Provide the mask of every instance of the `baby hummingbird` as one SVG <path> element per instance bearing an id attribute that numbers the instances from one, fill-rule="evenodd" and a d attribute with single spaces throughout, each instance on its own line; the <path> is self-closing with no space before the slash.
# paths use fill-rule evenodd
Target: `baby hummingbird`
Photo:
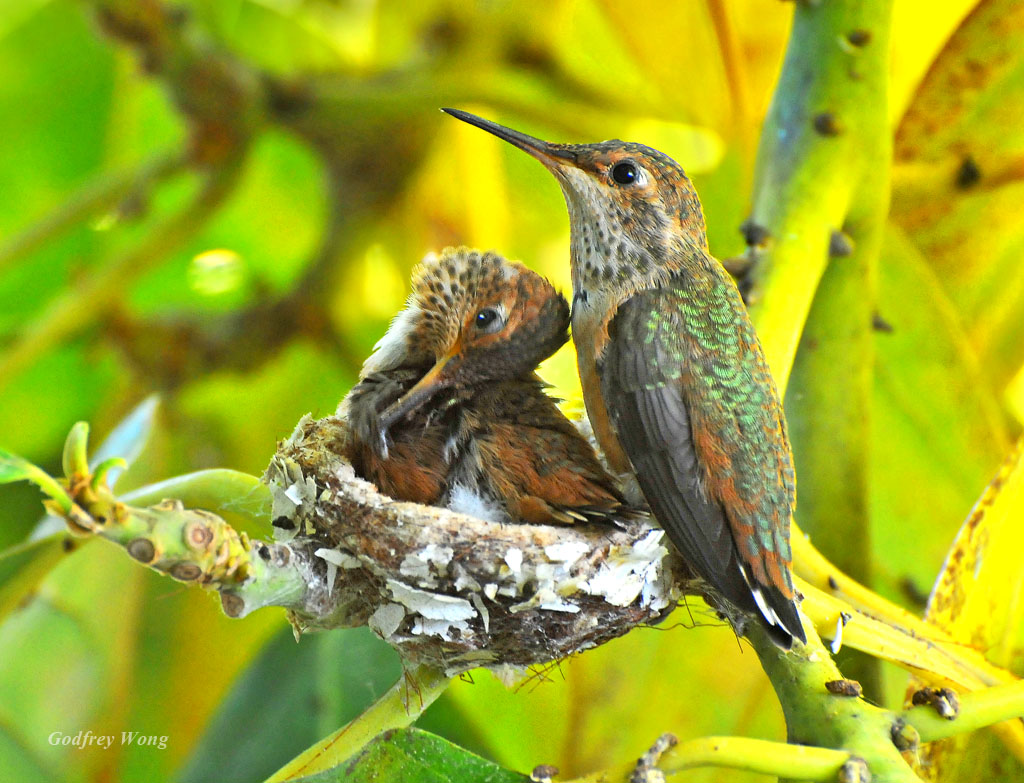
<path id="1" fill-rule="evenodd" d="M 592 448 L 558 408 L 533 370 L 568 340 L 569 305 L 549 282 L 520 264 L 511 263 L 497 255 L 460 248 L 427 257 L 413 272 L 412 295 L 364 365 L 358 382 L 343 402 L 353 433 L 349 456 L 357 472 L 393 498 L 443 506 L 489 520 L 571 524 L 585 519 L 611 522 L 629 512 L 619 491 Z"/>

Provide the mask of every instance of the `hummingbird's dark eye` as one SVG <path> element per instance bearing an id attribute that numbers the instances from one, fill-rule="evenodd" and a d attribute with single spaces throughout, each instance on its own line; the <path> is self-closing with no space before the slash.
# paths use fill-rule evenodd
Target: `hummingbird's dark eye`
<path id="1" fill-rule="evenodd" d="M 475 325 L 477 329 L 485 333 L 490 333 L 495 331 L 501 327 L 501 319 L 500 314 L 495 308 L 484 308 L 477 313 L 474 320 Z"/>
<path id="2" fill-rule="evenodd" d="M 621 185 L 628 185 L 632 184 L 636 181 L 638 174 L 636 165 L 630 162 L 620 162 L 612 167 L 611 172 L 612 179 L 617 183 Z"/>

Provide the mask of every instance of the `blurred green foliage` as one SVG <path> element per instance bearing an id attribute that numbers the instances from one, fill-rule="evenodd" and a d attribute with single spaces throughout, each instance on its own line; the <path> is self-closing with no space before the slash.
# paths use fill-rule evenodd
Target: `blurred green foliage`
<path id="1" fill-rule="evenodd" d="M 174 165 L 197 136 L 164 79 L 144 73 L 136 50 L 104 33 L 96 11 L 119 3 L 17 0 L 0 6 L 0 294 L 0 445 L 55 472 L 69 425 L 84 418 L 103 434 L 152 391 L 163 399 L 154 433 L 119 490 L 204 467 L 229 467 L 258 474 L 302 413 L 331 414 L 406 294 L 407 273 L 425 252 L 450 244 L 478 245 L 521 259 L 568 290 L 568 227 L 557 186 L 530 158 L 436 112 L 441 105 L 460 106 L 554 140 L 633 139 L 664 150 L 692 173 L 707 212 L 711 250 L 724 259 L 745 248 L 738 227 L 749 209 L 754 149 L 784 49 L 791 10 L 775 0 L 673 3 L 564 0 L 545 4 L 312 0 L 184 2 L 183 29 L 277 86 L 241 158 L 239 177 L 204 222 L 182 229 L 175 248 L 130 265 L 117 264 L 196 197 L 204 170 Z M 1019 217 L 1024 116 L 1024 55 L 1009 45 L 1024 28 L 1020 12 L 1001 2 L 984 2 L 954 46 L 941 48 L 975 2 L 900 0 L 894 9 L 890 114 L 896 133 L 892 212 L 880 264 L 868 503 L 874 588 L 918 610 L 955 533 L 1024 418 L 1024 226 Z M 397 658 L 368 634 L 339 632 L 292 647 L 277 611 L 228 622 L 214 600 L 156 577 L 105 545 L 90 545 L 61 560 L 30 598 L 0 623 L 0 769 L 20 780 L 252 780 L 268 773 L 379 694 L 397 670 Z M 755 657 L 701 604 L 694 602 L 668 621 L 547 669 L 511 691 L 486 672 L 456 683 L 422 720 L 430 729 L 515 770 L 552 762 L 570 776 L 637 756 L 661 732 L 783 737 L 782 716 Z M 39 493 L 29 485 L 0 486 L 0 548 L 23 542 L 40 519 Z M 50 733 L 167 734 L 169 746 L 79 750 L 48 744 Z M 542 369 L 573 411 L 582 407 L 569 346 Z M 743 773 L 693 772 L 690 780 L 755 780 Z M 906 679 L 890 677 L 889 697 L 899 699 Z M 968 158 L 981 179 L 963 184 Z M 962 70 L 967 61 L 981 63 L 965 83 Z"/>

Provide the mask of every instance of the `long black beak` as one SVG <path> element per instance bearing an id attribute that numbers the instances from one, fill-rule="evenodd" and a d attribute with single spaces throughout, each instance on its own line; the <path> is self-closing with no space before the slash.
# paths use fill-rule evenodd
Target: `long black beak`
<path id="1" fill-rule="evenodd" d="M 525 134 L 461 110 L 450 108 L 441 108 L 442 111 L 456 118 L 490 133 L 502 139 L 535 157 L 549 168 L 556 168 L 565 164 L 576 165 L 577 156 L 571 145 L 554 144 Z"/>

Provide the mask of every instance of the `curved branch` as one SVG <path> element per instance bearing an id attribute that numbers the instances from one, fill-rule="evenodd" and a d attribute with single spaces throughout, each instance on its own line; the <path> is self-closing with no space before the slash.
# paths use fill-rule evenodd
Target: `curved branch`
<path id="1" fill-rule="evenodd" d="M 419 666 L 405 672 L 393 687 L 358 717 L 337 731 L 317 742 L 271 776 L 265 783 L 282 783 L 332 769 L 349 759 L 375 737 L 386 730 L 409 727 L 439 697 L 448 686 L 450 679 L 438 671 L 426 666 Z"/>
<path id="2" fill-rule="evenodd" d="M 959 696 L 959 707 L 954 718 L 944 717 L 930 705 L 914 706 L 901 714 L 907 724 L 916 728 L 922 742 L 930 742 L 965 733 L 1013 719 L 1019 724 L 1024 716 L 1024 680 L 1009 684 L 993 687 Z"/>

